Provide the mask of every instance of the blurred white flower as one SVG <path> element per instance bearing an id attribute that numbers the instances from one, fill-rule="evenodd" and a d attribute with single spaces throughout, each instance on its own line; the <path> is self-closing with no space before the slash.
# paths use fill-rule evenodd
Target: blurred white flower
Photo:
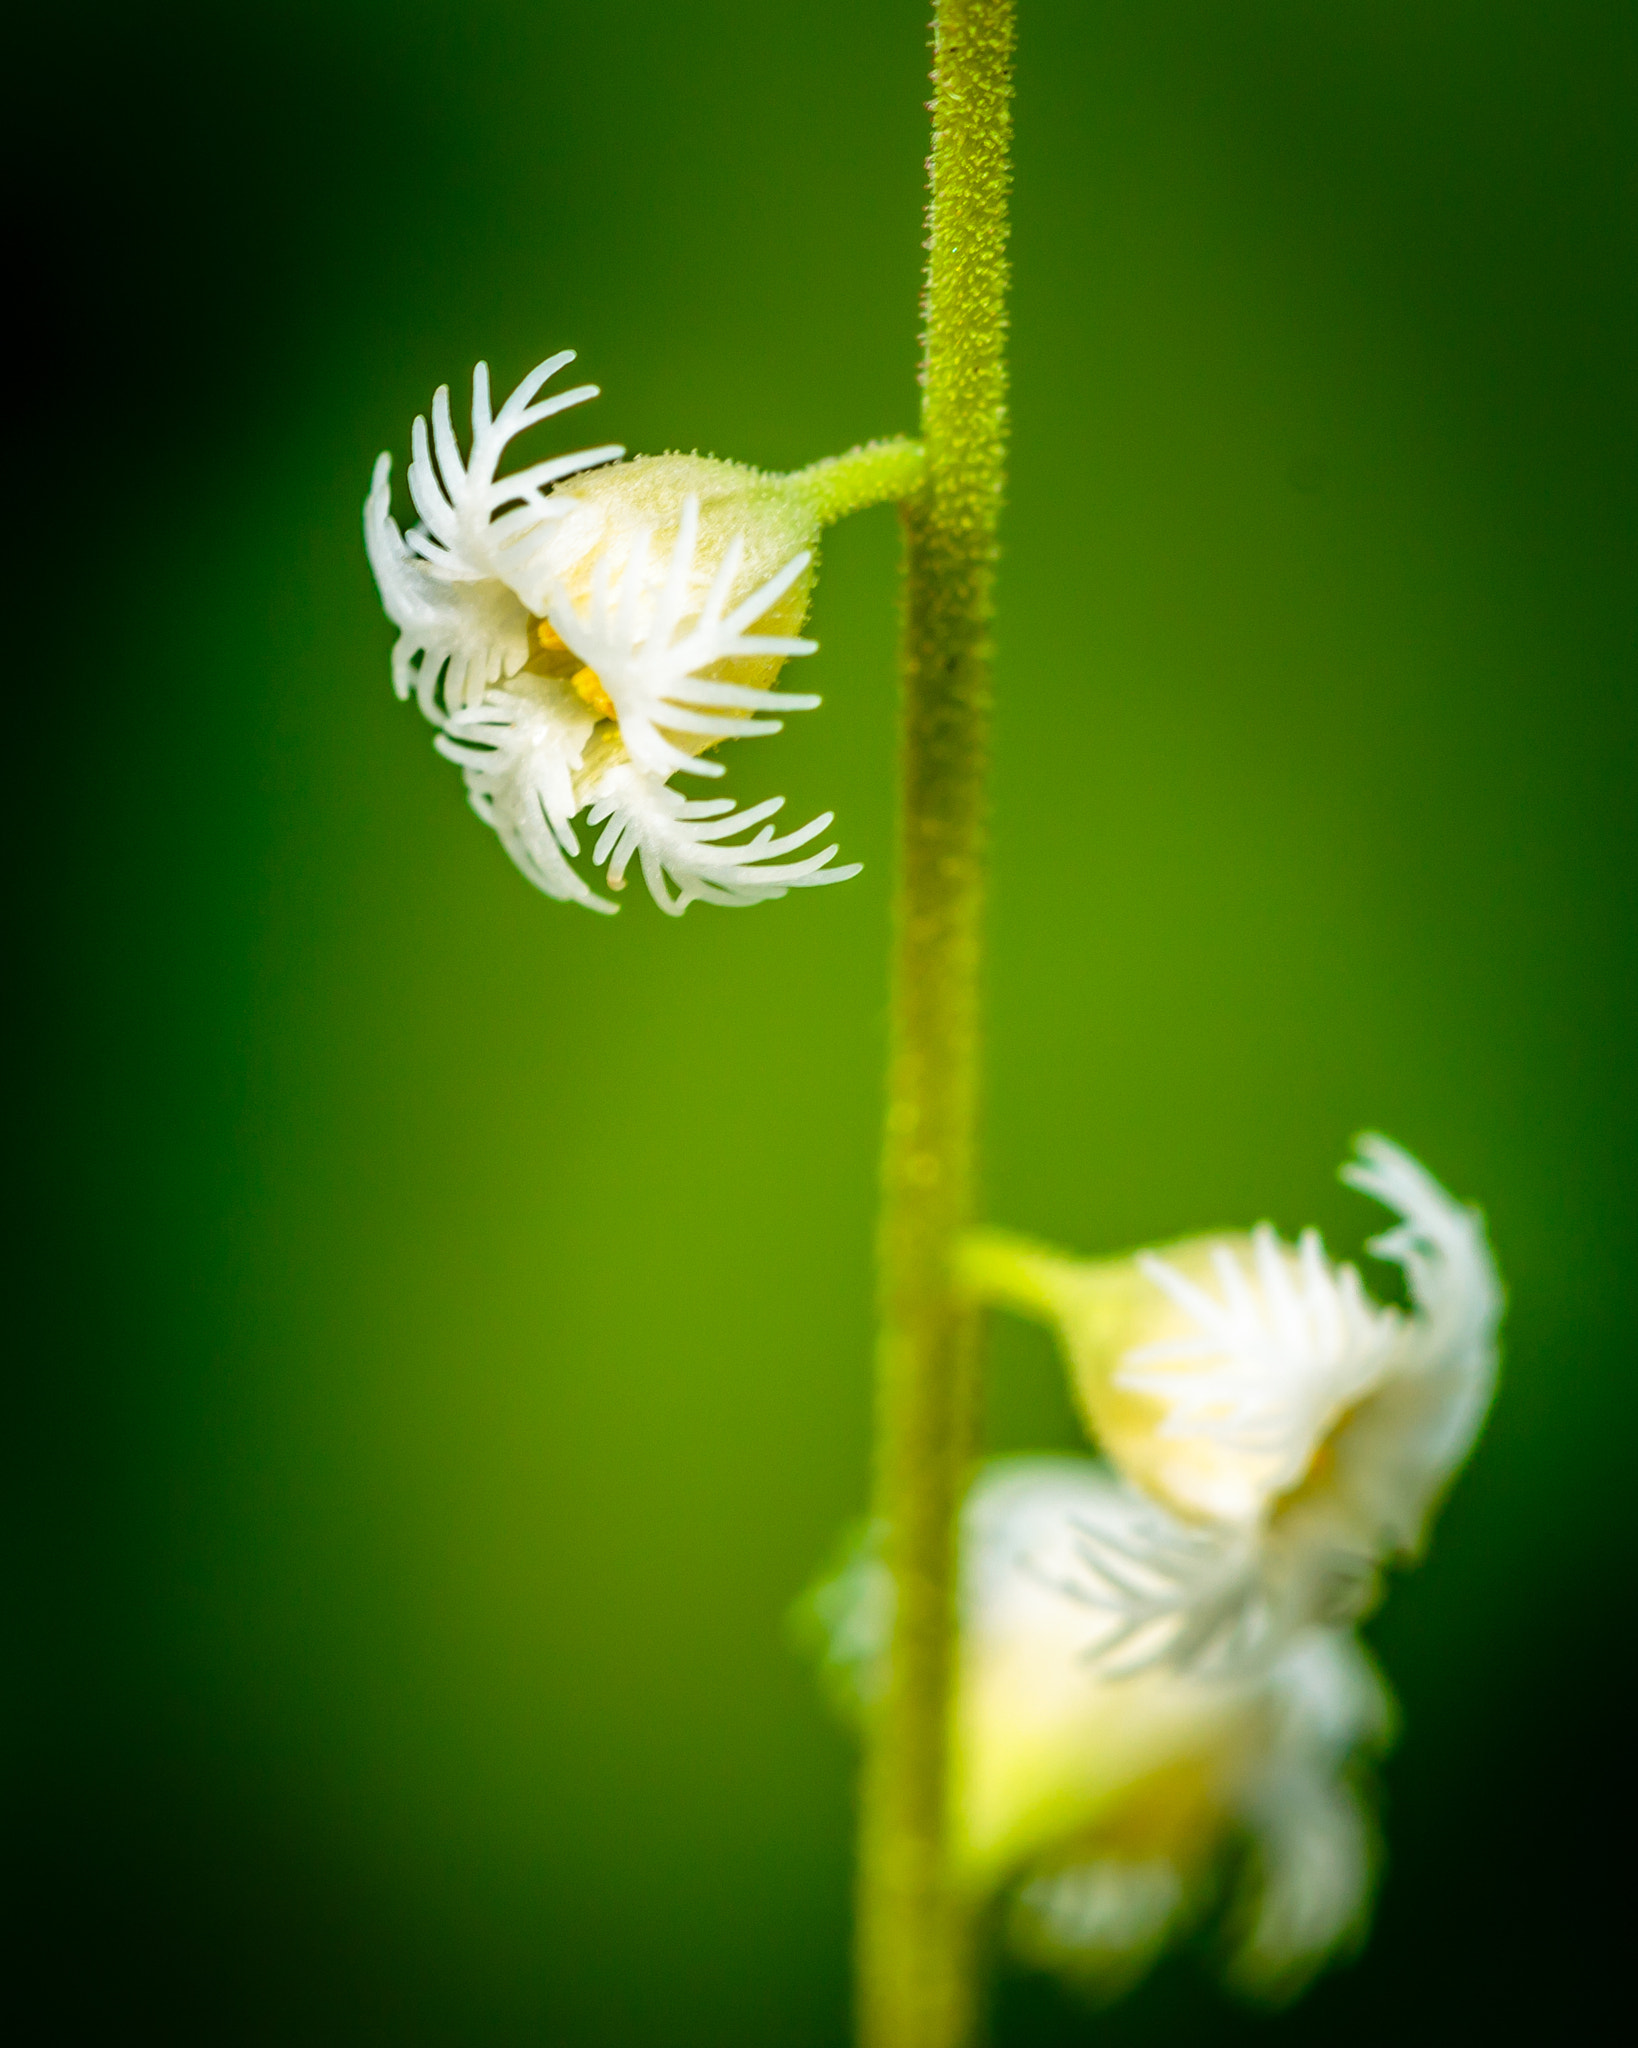
<path id="1" fill-rule="evenodd" d="M 1129 1530 L 1083 1545 L 1086 1582 L 1121 1621 L 1107 1654 L 1127 1666 L 1157 1655 L 1208 1663 L 1258 1656 L 1293 1626 L 1352 1618 L 1370 1602 L 1381 1562 L 1416 1555 L 1433 1509 L 1475 1438 L 1493 1391 L 1501 1291 L 1479 1214 L 1455 1201 L 1408 1155 L 1381 1137 L 1366 1137 L 1342 1177 L 1396 1211 L 1402 1220 L 1369 1247 L 1405 1270 L 1411 1312 L 1372 1303 L 1352 1266 L 1333 1266 L 1312 1230 L 1288 1246 L 1266 1224 L 1247 1237 L 1200 1238 L 1130 1259 L 1083 1262 L 996 1232 L 973 1238 L 966 1275 L 979 1295 L 1042 1315 L 1058 1329 L 1087 1429 L 1117 1469 L 1164 1513 L 1165 1534 L 1148 1534 L 1133 1557 Z"/>
<path id="2" fill-rule="evenodd" d="M 660 908 L 677 915 L 693 900 L 740 906 L 852 877 L 857 866 L 832 866 L 835 845 L 789 860 L 831 823 L 830 813 L 779 837 L 765 822 L 781 799 L 737 811 L 730 801 L 695 802 L 667 786 L 678 773 L 715 779 L 724 770 L 704 752 L 723 741 L 780 731 L 767 709 L 810 710 L 819 698 L 772 691 L 782 661 L 816 649 L 793 631 L 805 613 L 819 522 L 812 497 L 794 482 L 700 457 L 665 456 L 621 463 L 619 446 L 602 446 L 497 475 L 507 444 L 526 429 L 597 394 L 589 385 L 540 399 L 544 384 L 574 357 L 568 351 L 540 364 L 493 413 L 485 364 L 474 370 L 470 451 L 463 457 L 444 387 L 415 427 L 407 483 L 420 522 L 403 534 L 390 512 L 390 458 L 379 458 L 365 512 L 366 546 L 387 613 L 400 630 L 393 657 L 394 686 L 440 728 L 438 749 L 461 766 L 475 811 L 493 826 L 521 871 L 548 895 L 604 911 L 616 909 L 570 864 L 582 850 L 572 820 L 603 827 L 590 852 L 616 891 L 634 852 Z"/>
<path id="3" fill-rule="evenodd" d="M 1190 1531 L 1117 1477 L 1089 1459 L 1011 1459 L 991 1464 L 973 1487 L 964 1511 L 960 1680 L 955 1710 L 951 1831 L 956 1877 L 975 1898 L 1005 1895 L 1009 1936 L 1018 1952 L 1105 1999 L 1131 1986 L 1169 1942 L 1217 1911 L 1226 1973 L 1237 1988 L 1260 1998 L 1285 1998 L 1363 1929 L 1375 1856 L 1362 1782 L 1365 1759 L 1386 1740 L 1392 1714 L 1385 1686 L 1349 1630 L 1310 1626 L 1265 1638 L 1260 1656 L 1206 1665 L 1154 1659 L 1128 1669 L 1108 1655 L 1128 1625 L 1119 1605 L 1101 1598 L 1094 1561 L 1116 1550 L 1135 1567 Z M 883 1681 L 893 1602 L 887 1573 L 866 1539 L 838 1573 L 808 1596 L 806 1614 L 834 1691 L 857 1713 L 867 1715 Z"/>

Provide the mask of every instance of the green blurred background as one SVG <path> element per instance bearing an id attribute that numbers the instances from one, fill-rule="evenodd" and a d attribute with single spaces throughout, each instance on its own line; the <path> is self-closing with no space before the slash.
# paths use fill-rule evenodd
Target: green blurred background
<path id="1" fill-rule="evenodd" d="M 834 809 L 859 882 L 762 911 L 596 919 L 533 894 L 469 814 L 417 715 L 395 703 L 357 519 L 372 457 L 482 354 L 503 385 L 564 344 L 608 395 L 569 432 L 789 466 L 912 423 L 926 81 L 923 5 L 534 0 L 84 7 L 22 33 L 11 190 L 53 273 L 28 300 L 13 531 L 41 557 L 19 600 L 14 890 L 42 954 L 11 1000 L 36 1045 L 13 1079 L 42 1140 L 14 1243 L 24 1246 L 14 1738 L 32 2040 L 831 2047 L 845 2039 L 851 1757 L 783 1637 L 785 1608 L 865 1494 L 872 1202 L 891 850 L 895 530 L 881 511 L 834 533 L 816 608 L 825 710 L 734 762 L 736 790 Z M 1015 448 L 998 684 L 986 1211 L 1089 1249 L 1265 1214 L 1356 1248 L 1371 1217 L 1331 1176 L 1352 1131 L 1379 1125 L 1488 1207 L 1512 1292 L 1506 1396 L 1426 1567 L 1372 1628 L 1409 1718 L 1386 1784 L 1392 1859 L 1370 1953 L 1272 2022 L 1221 2005 L 1188 1959 L 1095 2027 L 1047 1984 L 1009 1977 L 998 1994 L 1001 2043 L 1535 2039 L 1573 2018 L 1609 1967 L 1632 1432 L 1634 188 L 1638 13 L 1588 0 L 1023 0 L 1016 197 Z M 1008 1448 L 1074 1440 L 1045 1341 L 1007 1329 L 994 1343 L 990 1433 Z"/>

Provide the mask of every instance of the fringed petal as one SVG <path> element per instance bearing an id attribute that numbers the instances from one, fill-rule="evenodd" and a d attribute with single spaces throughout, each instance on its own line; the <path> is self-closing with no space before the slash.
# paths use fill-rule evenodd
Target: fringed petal
<path id="1" fill-rule="evenodd" d="M 390 511 L 390 457 L 379 456 L 363 516 L 366 546 L 387 615 L 400 630 L 392 659 L 393 687 L 401 700 L 414 693 L 426 718 L 441 725 L 448 713 L 479 702 L 487 686 L 514 674 L 529 658 L 529 614 L 506 584 L 496 579 L 451 582 L 441 577 L 407 545 Z"/>
<path id="2" fill-rule="evenodd" d="M 1409 1154 L 1378 1135 L 1359 1139 L 1357 1160 L 1343 1169 L 1344 1180 L 1399 1213 L 1401 1223 L 1370 1242 L 1372 1252 L 1403 1267 L 1414 1309 L 1381 1387 L 1335 1434 L 1332 1494 L 1360 1528 L 1362 1541 L 1413 1556 L 1447 1484 L 1471 1450 L 1495 1391 L 1498 1330 L 1505 1298 L 1480 1213 L 1452 1198 Z"/>
<path id="3" fill-rule="evenodd" d="M 605 827 L 591 854 L 595 864 L 606 867 L 609 887 L 622 889 L 632 855 L 638 856 L 653 899 L 668 915 L 679 916 L 693 900 L 735 907 L 777 899 L 793 888 L 821 886 L 849 879 L 860 871 L 858 864 L 829 865 L 839 848 L 833 844 L 798 861 L 784 858 L 822 833 L 832 823 L 832 813 L 823 813 L 804 826 L 778 837 L 765 821 L 784 803 L 776 798 L 739 812 L 728 800 L 691 801 L 632 762 L 617 762 L 598 776 L 587 817 L 588 825 Z M 725 843 L 757 827 L 749 841 Z"/>
<path id="4" fill-rule="evenodd" d="M 1050 1868 L 1026 1880 L 1015 1893 L 1007 1923 L 1009 1943 L 1023 1961 L 1063 1976 L 1084 1997 L 1101 2006 L 1121 1996 L 1145 1976 L 1167 1944 L 1192 1916 L 1190 1887 L 1183 1872 L 1170 1858 L 1109 1855 Z"/>
<path id="5" fill-rule="evenodd" d="M 1352 1266 L 1331 1267 L 1316 1231 L 1306 1231 L 1293 1251 L 1265 1224 L 1252 1235 L 1249 1273 L 1232 1245 L 1220 1242 L 1209 1253 L 1213 1287 L 1191 1278 L 1165 1257 L 1140 1255 L 1137 1267 L 1181 1317 L 1188 1334 L 1131 1348 L 1113 1377 L 1116 1387 L 1150 1396 L 1164 1407 L 1158 1435 L 1209 1451 L 1201 1466 L 1215 1475 L 1205 1496 L 1188 1503 L 1238 1519 L 1253 1516 L 1302 1478 L 1329 1429 L 1383 1379 L 1400 1333 L 1400 1317 L 1368 1302 Z"/>
<path id="6" fill-rule="evenodd" d="M 1234 1920 L 1239 1924 L 1226 1972 L 1233 1987 L 1266 2003 L 1284 2003 L 1296 1995 L 1322 1965 L 1358 1945 L 1368 1918 L 1377 1859 L 1375 1832 L 1357 1781 L 1362 1761 L 1385 1745 L 1393 1723 L 1393 1704 L 1385 1683 L 1352 1633 L 1315 1630 L 1298 1637 L 1272 1674 L 1272 1721 L 1267 1750 L 1240 1797 L 1239 1816 L 1250 1837 L 1251 1857 Z"/>
<path id="7" fill-rule="evenodd" d="M 1086 1666 L 1113 1680 L 1162 1664 L 1206 1678 L 1237 1680 L 1264 1667 L 1282 1639 L 1277 1603 L 1260 1575 L 1257 1546 L 1240 1532 L 1184 1523 L 1135 1489 L 1111 1477 L 1078 1477 L 1073 1497 L 1032 1522 L 1028 1541 L 1013 1533 L 1007 1568 L 1019 1576 L 1007 1597 L 1018 1598 L 1024 1580 L 1063 1603 L 1059 1620 L 1067 1642 L 1073 1632 L 1075 1656 Z"/>
<path id="8" fill-rule="evenodd" d="M 580 849 L 571 822 L 580 804 L 574 785 L 594 723 L 593 715 L 564 685 L 529 675 L 530 693 L 492 692 L 483 704 L 453 716 L 434 744 L 440 753 L 461 767 L 472 807 L 496 831 L 518 869 L 546 895 L 608 914 L 619 908 L 592 890 L 568 862 Z"/>
<path id="9" fill-rule="evenodd" d="M 406 541 L 438 580 L 453 584 L 498 579 L 520 593 L 529 579 L 529 564 L 546 530 L 572 507 L 547 495 L 550 486 L 571 475 L 619 458 L 624 450 L 612 444 L 550 459 L 503 478 L 495 473 L 510 441 L 533 425 L 597 395 L 597 386 L 583 386 L 542 399 L 536 397 L 543 384 L 575 358 L 566 350 L 536 367 L 492 415 L 487 365 L 479 362 L 473 373 L 471 449 L 463 460 L 451 418 L 448 386 L 440 387 L 433 399 L 431 435 L 424 417 L 415 419 L 407 483 L 421 522 Z"/>
<path id="10" fill-rule="evenodd" d="M 781 730 L 780 720 L 754 715 L 770 706 L 783 711 L 813 709 L 821 700 L 816 696 L 777 693 L 704 677 L 702 672 L 728 660 L 749 657 L 789 657 L 815 652 L 816 642 L 789 636 L 757 635 L 746 630 L 784 595 L 808 567 L 812 554 L 802 550 L 731 612 L 725 610 L 743 559 L 743 542 L 737 539 L 726 549 L 696 617 L 685 616 L 695 601 L 699 499 L 686 497 L 671 555 L 663 569 L 651 563 L 648 536 L 641 533 L 616 576 L 605 554 L 593 566 L 587 600 L 580 606 L 561 585 L 549 580 L 532 597 L 566 645 L 597 676 L 618 714 L 621 737 L 632 759 L 658 777 L 683 772 L 713 778 L 724 770 L 666 739 L 663 730 L 709 740 L 765 735 Z"/>

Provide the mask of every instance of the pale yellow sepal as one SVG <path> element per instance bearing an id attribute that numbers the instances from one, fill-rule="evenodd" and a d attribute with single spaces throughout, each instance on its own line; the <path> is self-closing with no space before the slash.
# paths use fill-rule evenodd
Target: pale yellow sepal
<path id="1" fill-rule="evenodd" d="M 1209 1855 L 1221 1830 L 1224 1807 L 1261 1735 L 1260 1697 L 1255 1685 L 1208 1684 L 1161 1663 L 1114 1683 L 1099 1684 L 1058 1637 L 1043 1633 L 968 1648 L 957 1728 L 958 1854 L 961 1877 L 982 1894 L 1048 1850 L 1078 1849 L 1095 1841 L 1102 1853 L 1144 1861 L 1159 1857 L 1187 1866 Z"/>

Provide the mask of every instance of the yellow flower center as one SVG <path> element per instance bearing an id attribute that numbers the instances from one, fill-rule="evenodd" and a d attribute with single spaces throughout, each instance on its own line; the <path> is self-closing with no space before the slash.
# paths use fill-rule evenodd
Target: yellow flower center
<path id="1" fill-rule="evenodd" d="M 569 677 L 569 684 L 600 719 L 617 720 L 616 709 L 595 671 L 588 667 L 583 667 Z"/>
<path id="2" fill-rule="evenodd" d="M 567 676 L 569 685 L 595 713 L 598 718 L 618 722 L 616 709 L 595 671 L 582 665 Z M 542 652 L 548 657 L 573 657 L 566 644 L 548 621 L 542 620 L 536 625 L 536 636 Z M 551 664 L 556 673 L 562 674 L 562 662 L 555 659 Z"/>

